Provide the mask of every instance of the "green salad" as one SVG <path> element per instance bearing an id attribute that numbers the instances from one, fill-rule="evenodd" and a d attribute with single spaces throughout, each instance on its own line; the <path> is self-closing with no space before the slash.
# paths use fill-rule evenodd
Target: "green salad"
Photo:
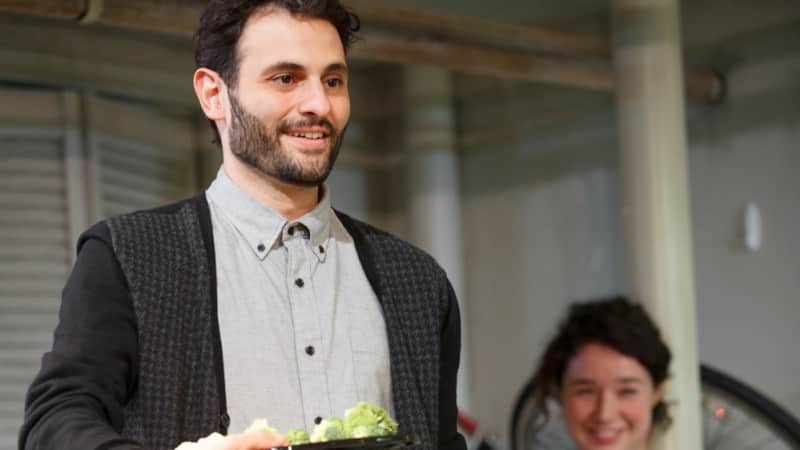
<path id="1" fill-rule="evenodd" d="M 289 445 L 297 445 L 311 443 L 326 442 L 345 439 L 395 435 L 399 426 L 392 418 L 387 411 L 380 407 L 371 405 L 365 402 L 359 402 L 352 408 L 347 409 L 344 413 L 344 420 L 337 417 L 326 418 L 316 425 L 310 434 L 304 429 L 294 429 L 288 430 L 283 434 Z M 256 419 L 244 432 L 259 431 L 271 434 L 277 434 L 277 430 L 269 425 L 266 419 Z"/>

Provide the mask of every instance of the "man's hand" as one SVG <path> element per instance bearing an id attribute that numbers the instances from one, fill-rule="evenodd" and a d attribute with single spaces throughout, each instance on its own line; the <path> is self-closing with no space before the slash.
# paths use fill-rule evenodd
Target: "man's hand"
<path id="1" fill-rule="evenodd" d="M 265 433 L 260 431 L 247 432 L 249 433 L 233 434 L 228 436 L 224 436 L 218 433 L 214 433 L 195 442 L 184 442 L 174 450 L 266 450 L 287 445 L 287 443 L 282 435 Z"/>

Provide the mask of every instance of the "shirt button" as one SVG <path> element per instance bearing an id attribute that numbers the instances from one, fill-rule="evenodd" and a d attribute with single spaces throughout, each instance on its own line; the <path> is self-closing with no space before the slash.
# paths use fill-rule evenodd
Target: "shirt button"
<path id="1" fill-rule="evenodd" d="M 308 346 L 305 348 L 305 352 L 310 356 L 313 356 L 315 352 L 315 350 L 313 346 Z"/>
<path id="2" fill-rule="evenodd" d="M 295 227 L 293 226 L 288 228 L 287 233 L 291 236 L 293 235 L 295 231 Z"/>
<path id="3" fill-rule="evenodd" d="M 325 250 L 323 246 L 321 244 L 318 248 L 320 253 L 325 253 Z"/>
<path id="4" fill-rule="evenodd" d="M 264 244 L 260 243 L 259 245 L 258 243 L 257 249 L 260 253 L 261 252 L 265 251 L 266 248 Z"/>
<path id="5" fill-rule="evenodd" d="M 318 416 L 314 419 L 314 423 L 318 425 L 319 424 L 321 423 L 322 419 L 322 417 Z"/>
<path id="6" fill-rule="evenodd" d="M 299 278 L 295 280 L 295 285 L 298 287 L 302 288 L 304 285 L 304 281 L 300 278 Z"/>

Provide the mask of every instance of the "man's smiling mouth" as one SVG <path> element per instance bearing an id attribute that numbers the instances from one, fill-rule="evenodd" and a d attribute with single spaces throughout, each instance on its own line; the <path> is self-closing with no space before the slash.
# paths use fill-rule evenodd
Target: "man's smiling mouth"
<path id="1" fill-rule="evenodd" d="M 321 139 L 328 136 L 324 133 L 318 132 L 295 132 L 291 133 L 287 133 L 294 137 L 304 138 L 309 139 Z"/>

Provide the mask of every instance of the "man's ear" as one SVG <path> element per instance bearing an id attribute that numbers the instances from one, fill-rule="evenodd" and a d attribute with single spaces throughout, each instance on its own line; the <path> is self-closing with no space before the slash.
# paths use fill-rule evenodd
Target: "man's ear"
<path id="1" fill-rule="evenodd" d="M 195 71 L 193 79 L 193 86 L 201 107 L 205 115 L 211 120 L 222 120 L 226 118 L 227 102 L 227 87 L 219 74 L 215 71 L 205 68 L 200 68 Z"/>

